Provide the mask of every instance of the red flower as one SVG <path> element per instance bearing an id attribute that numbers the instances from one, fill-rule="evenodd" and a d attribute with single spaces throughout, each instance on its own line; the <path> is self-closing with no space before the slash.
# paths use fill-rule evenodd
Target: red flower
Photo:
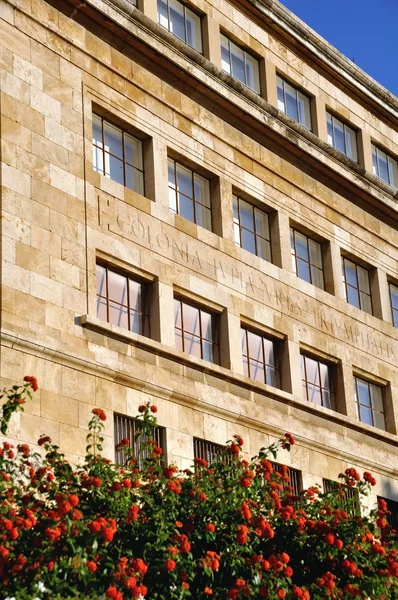
<path id="1" fill-rule="evenodd" d="M 72 494 L 68 496 L 68 500 L 72 507 L 76 507 L 79 503 L 79 498 L 77 495 L 73 494 Z"/>
<path id="2" fill-rule="evenodd" d="M 103 409 L 99 408 L 94 408 L 91 413 L 98 417 L 101 421 L 106 421 L 106 415 Z"/>
<path id="3" fill-rule="evenodd" d="M 364 472 L 363 477 L 364 481 L 370 484 L 371 486 L 375 486 L 376 484 L 376 480 L 372 475 L 372 474 L 368 472 Z"/>
<path id="4" fill-rule="evenodd" d="M 176 567 L 176 563 L 173 559 L 169 559 L 165 561 L 164 566 L 165 570 L 169 572 L 173 571 Z"/>
<path id="5" fill-rule="evenodd" d="M 101 535 L 104 541 L 108 542 L 108 543 L 112 541 L 114 536 L 114 531 L 109 527 L 104 527 L 106 528 L 102 529 Z"/>
<path id="6" fill-rule="evenodd" d="M 213 595 L 213 592 L 209 587 L 205 587 L 204 590 L 204 594 L 207 595 Z"/>
<path id="7" fill-rule="evenodd" d="M 24 381 L 30 383 L 32 387 L 33 391 L 37 391 L 39 388 L 37 379 L 33 376 L 25 376 L 24 379 Z"/>
<path id="8" fill-rule="evenodd" d="M 46 527 L 45 533 L 46 537 L 52 541 L 57 541 L 60 539 L 61 535 L 61 531 L 59 527 L 52 528 L 48 527 L 47 529 Z"/>
<path id="9" fill-rule="evenodd" d="M 138 558 L 134 559 L 131 563 L 132 570 L 139 573 L 143 576 L 145 575 L 148 569 L 148 567 L 142 559 Z"/>
<path id="10" fill-rule="evenodd" d="M 97 570 L 97 566 L 96 562 L 92 561 L 87 561 L 86 565 L 89 571 L 94 572 Z"/>
<path id="11" fill-rule="evenodd" d="M 205 529 L 210 532 L 214 532 L 216 528 L 214 524 L 212 523 L 207 523 Z"/>
<path id="12" fill-rule="evenodd" d="M 158 409 L 156 405 L 152 405 L 150 410 L 151 410 L 152 413 L 157 413 Z"/>
<path id="13" fill-rule="evenodd" d="M 122 450 L 123 448 L 127 448 L 130 446 L 130 442 L 128 438 L 126 437 L 125 436 L 115 447 L 115 449 L 118 451 Z"/>

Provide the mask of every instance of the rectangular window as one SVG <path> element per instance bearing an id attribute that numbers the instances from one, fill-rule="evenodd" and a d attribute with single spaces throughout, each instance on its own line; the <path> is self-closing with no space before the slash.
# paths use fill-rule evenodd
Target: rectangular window
<path id="1" fill-rule="evenodd" d="M 397 160 L 394 159 L 385 152 L 373 144 L 372 145 L 373 174 L 375 175 L 393 187 L 398 187 L 398 165 Z"/>
<path id="2" fill-rule="evenodd" d="M 358 152 L 357 147 L 356 132 L 350 127 L 328 112 L 327 113 L 327 125 L 328 143 L 341 152 L 356 162 L 358 162 Z"/>
<path id="3" fill-rule="evenodd" d="M 392 315 L 392 320 L 394 327 L 398 327 L 398 287 L 390 283 L 389 286 Z"/>
<path id="4" fill-rule="evenodd" d="M 354 391 L 357 413 L 357 418 L 362 422 L 373 426 L 386 431 L 383 401 L 383 392 L 380 386 L 370 383 L 357 377 L 354 377 Z"/>
<path id="5" fill-rule="evenodd" d="M 206 179 L 192 170 L 184 166 L 172 159 L 168 159 L 169 204 L 170 209 L 174 212 L 191 221 L 211 231 L 212 230 L 211 217 L 210 182 Z"/>
<path id="6" fill-rule="evenodd" d="M 158 23 L 165 28 L 171 33 L 201 53 L 203 52 L 202 41 L 201 18 L 184 4 L 178 0 L 158 0 L 157 5 Z"/>
<path id="7" fill-rule="evenodd" d="M 260 86 L 259 61 L 224 35 L 221 34 L 221 47 L 222 69 L 230 75 L 260 95 Z"/>
<path id="8" fill-rule="evenodd" d="M 141 422 L 134 418 L 114 413 L 114 438 L 116 447 L 126 437 L 129 441 L 130 446 L 134 451 L 134 455 L 138 460 L 139 468 L 142 468 L 143 460 L 149 455 L 143 444 L 150 439 L 155 440 L 159 447 L 165 452 L 165 429 L 159 426 L 155 427 L 150 437 L 143 435 L 137 436 L 142 426 Z M 115 463 L 119 465 L 125 465 L 127 460 L 127 455 L 123 450 L 115 451 Z"/>
<path id="9" fill-rule="evenodd" d="M 333 379 L 330 366 L 327 364 L 303 354 L 301 354 L 302 385 L 304 399 L 324 407 L 335 410 L 335 402 L 333 384 Z"/>
<path id="10" fill-rule="evenodd" d="M 92 118 L 93 122 L 93 166 L 94 170 L 140 194 L 144 195 L 144 175 L 142 142 L 136 138 L 97 115 L 93 114 Z"/>
<path id="11" fill-rule="evenodd" d="M 291 228 L 290 232 L 292 263 L 293 273 L 300 278 L 324 290 L 324 279 L 322 255 L 322 249 L 321 244 L 307 236 Z"/>
<path id="12" fill-rule="evenodd" d="M 239 197 L 233 195 L 234 234 L 235 240 L 235 244 L 254 254 L 271 262 L 271 247 L 269 221 L 268 214 L 258 209 Z"/>
<path id="13" fill-rule="evenodd" d="M 270 461 L 273 467 L 274 471 L 280 475 L 280 482 L 285 493 L 290 493 L 294 495 L 299 496 L 302 490 L 302 475 L 301 471 L 281 464 Z"/>
<path id="14" fill-rule="evenodd" d="M 175 327 L 176 345 L 177 349 L 197 357 L 214 363 L 219 364 L 219 349 L 217 319 L 216 315 L 182 300 L 174 298 L 175 320 Z"/>
<path id="15" fill-rule="evenodd" d="M 356 488 L 352 488 L 342 483 L 327 479 L 323 479 L 323 489 L 324 493 L 330 493 L 329 504 L 333 509 L 339 508 L 339 504 L 332 505 L 337 496 L 336 491 L 342 497 L 345 505 L 345 509 L 351 517 L 360 516 L 360 503 L 358 490 Z"/>
<path id="16" fill-rule="evenodd" d="M 209 465 L 213 463 L 218 461 L 220 457 L 224 457 L 228 463 L 228 458 L 225 454 L 225 446 L 197 438 L 193 438 L 194 452 L 194 458 L 201 458 L 206 460 Z"/>
<path id="17" fill-rule="evenodd" d="M 342 259 L 342 268 L 345 296 L 345 298 L 348 303 L 372 315 L 372 307 L 370 286 L 369 277 L 369 271 L 344 257 Z"/>
<path id="18" fill-rule="evenodd" d="M 280 387 L 280 375 L 278 362 L 277 350 L 275 341 L 263 335 L 251 331 L 243 327 L 241 329 L 243 365 L 244 369 L 244 375 L 256 381 L 278 388 Z"/>
<path id="19" fill-rule="evenodd" d="M 135 333 L 149 337 L 148 294 L 148 285 L 133 277 L 114 270 L 100 264 L 96 264 L 96 273 L 97 315 L 100 319 Z"/>
<path id="20" fill-rule="evenodd" d="M 277 76 L 277 86 L 278 108 L 280 110 L 308 129 L 312 131 L 310 104 L 310 98 L 295 87 L 283 79 L 279 76 Z"/>
<path id="21" fill-rule="evenodd" d="M 398 534 L 398 501 L 394 501 L 383 497 L 378 496 L 377 499 L 381 499 L 385 501 L 387 505 L 387 510 L 390 512 L 386 516 L 387 521 L 391 528 L 395 530 Z"/>

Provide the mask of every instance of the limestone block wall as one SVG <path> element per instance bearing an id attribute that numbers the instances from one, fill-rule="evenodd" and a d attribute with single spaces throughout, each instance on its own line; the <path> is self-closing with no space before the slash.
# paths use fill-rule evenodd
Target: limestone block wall
<path id="1" fill-rule="evenodd" d="M 184 468 L 192 463 L 194 437 L 222 444 L 235 433 L 243 434 L 248 457 L 288 430 L 297 437 L 297 447 L 280 459 L 303 472 L 303 486 L 322 484 L 322 478 L 335 479 L 348 465 L 374 472 L 378 481 L 370 502 L 378 495 L 398 499 L 398 425 L 397 330 L 392 326 L 387 283 L 397 279 L 398 242 L 394 199 L 384 188 L 367 188 L 353 171 L 349 189 L 338 189 L 313 172 L 309 174 L 289 146 L 287 124 L 279 122 L 282 149 L 254 138 L 250 126 L 216 116 L 205 101 L 143 60 L 138 50 L 135 57 L 113 46 L 43 0 L 0 0 L 1 140 L 2 353 L 1 387 L 20 381 L 25 374 L 35 374 L 41 389 L 11 425 L 11 438 L 34 444 L 40 433 L 47 432 L 74 461 L 83 455 L 90 410 L 99 405 L 107 412 L 105 453 L 112 458 L 114 443 L 113 414 L 134 416 L 140 403 L 152 400 L 159 406 L 159 424 L 166 428 L 166 458 Z M 193 2 L 208 18 L 208 27 L 225 29 L 268 62 L 268 84 L 276 67 L 316 96 L 393 152 L 398 152 L 396 132 L 343 92 L 228 3 Z M 151 285 L 152 338 L 146 338 L 97 319 L 95 267 L 98 259 L 127 273 L 140 276 Z M 140 136 L 144 143 L 145 197 L 93 171 L 92 117 L 94 112 Z M 209 307 L 218 315 L 221 329 L 221 360 L 218 366 L 176 350 L 173 301 L 175 294 Z M 176 157 L 211 179 L 213 226 L 211 232 L 169 211 L 167 164 L 167 156 Z M 243 375 L 240 335 L 241 323 L 272 336 L 280 344 L 282 364 L 281 390 L 253 381 Z M 270 214 L 273 264 L 234 245 L 232 193 L 240 194 Z M 323 408 L 302 399 L 300 351 L 307 351 L 336 365 L 337 411 Z M 289 236 L 291 225 L 316 236 L 324 245 L 326 292 L 298 279 L 292 271 Z M 96 7 L 123 26 L 132 40 L 156 44 L 159 55 L 198 78 L 206 72 L 161 37 L 148 36 L 148 29 L 98 0 Z M 367 314 L 345 302 L 341 277 L 341 255 L 351 256 L 370 269 L 374 314 Z M 383 387 L 387 432 L 365 425 L 356 419 L 353 385 L 353 375 L 363 376 Z M 240 102 L 251 119 L 260 119 L 261 110 L 218 78 L 206 74 L 208 89 L 233 106 Z M 360 196 L 369 200 L 369 210 L 353 196 L 355 185 Z M 331 157 L 318 153 L 317 160 L 329 164 Z M 144 14 L 154 16 L 149 3 L 144 4 Z M 384 208 L 373 209 L 378 197 Z"/>

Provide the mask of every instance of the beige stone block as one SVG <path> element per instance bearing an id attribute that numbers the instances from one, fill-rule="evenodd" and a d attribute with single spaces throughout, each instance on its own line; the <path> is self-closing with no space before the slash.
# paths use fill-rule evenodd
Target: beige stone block
<path id="1" fill-rule="evenodd" d="M 2 166 L 2 185 L 18 193 L 26 196 L 30 196 L 30 176 L 8 165 L 4 164 Z"/>
<path id="2" fill-rule="evenodd" d="M 3 117 L 2 122 L 2 137 L 7 140 L 20 147 L 28 151 L 31 151 L 31 131 L 19 123 L 11 120 L 6 117 Z"/>
<path id="3" fill-rule="evenodd" d="M 87 309 L 87 297 L 85 292 L 63 286 L 63 293 L 62 306 L 76 313 L 85 314 Z"/>
<path id="4" fill-rule="evenodd" d="M 1 105 L 1 114 L 9 118 L 10 120 L 15 121 L 17 120 L 17 107 L 18 101 L 14 98 L 10 96 L 6 93 L 2 91 L 0 95 Z"/>
<path id="5" fill-rule="evenodd" d="M 21 440 L 27 441 L 30 443 L 37 443 L 38 439 L 44 434 L 49 436 L 54 444 L 58 444 L 59 440 L 59 425 L 51 420 L 42 418 L 42 417 L 30 414 L 26 412 L 20 415 L 20 432 Z"/>
<path id="6" fill-rule="evenodd" d="M 0 20 L 0 33 L 1 45 L 5 47 L 17 55 L 28 60 L 30 59 L 30 39 L 10 23 L 8 23 L 4 20 Z"/>
<path id="7" fill-rule="evenodd" d="M 21 196 L 16 198 L 16 207 L 17 213 L 26 216 L 29 220 L 30 224 L 34 224 L 39 225 L 43 227 L 48 228 L 49 224 L 49 209 L 41 204 Z"/>
<path id="8" fill-rule="evenodd" d="M 16 290 L 15 295 L 15 313 L 20 317 L 27 321 L 32 321 L 36 323 L 44 323 L 45 307 L 45 301 L 33 297 L 28 294 Z"/>
<path id="9" fill-rule="evenodd" d="M 49 268 L 50 278 L 58 281 L 66 285 L 79 289 L 80 279 L 80 269 L 77 267 L 66 262 L 61 259 L 54 257 L 50 257 L 49 264 Z"/>
<path id="10" fill-rule="evenodd" d="M 193 459 L 193 439 L 192 435 L 174 430 L 167 430 L 167 454 L 173 462 L 174 457 L 179 457 L 187 459 Z"/>
<path id="11" fill-rule="evenodd" d="M 30 286 L 31 294 L 36 297 L 55 304 L 62 305 L 62 286 L 60 283 L 50 279 L 37 273 L 31 272 L 31 282 Z"/>
<path id="12" fill-rule="evenodd" d="M 78 400 L 62 396 L 46 391 L 41 391 L 41 416 L 55 422 L 78 427 L 79 425 L 79 404 Z"/>
<path id="13" fill-rule="evenodd" d="M 63 105 L 71 107 L 73 106 L 73 89 L 70 84 L 69 86 L 67 81 L 63 81 L 56 77 L 48 73 L 44 73 L 44 84 L 43 91 L 52 98 L 58 101 Z M 60 60 L 66 62 L 62 58 Z M 80 104 L 81 107 L 81 101 Z"/>
<path id="14" fill-rule="evenodd" d="M 138 8 L 147 16 L 154 21 L 157 22 L 157 4 L 156 0 L 138 0 Z"/>
<path id="15" fill-rule="evenodd" d="M 220 25 L 215 19 L 208 15 L 202 20 L 203 34 L 204 54 L 207 59 L 214 64 L 215 64 L 218 69 L 221 69 L 221 48 Z"/>
<path id="16" fill-rule="evenodd" d="M 65 170 L 68 170 L 68 150 L 60 146 L 59 144 L 52 142 L 44 137 L 43 137 L 34 133 L 32 135 L 32 146 L 34 153 L 49 162 Z M 40 194 L 42 194 L 44 190 L 40 190 Z"/>
<path id="17" fill-rule="evenodd" d="M 121 414 L 126 414 L 127 400 L 126 390 L 125 386 L 114 383 L 108 380 L 97 377 L 95 381 L 95 399 L 97 406 L 108 409 Z M 93 400 L 88 398 L 84 401 L 91 401 Z"/>
<path id="18" fill-rule="evenodd" d="M 1 149 L 2 161 L 8 165 L 17 168 L 17 158 L 16 154 L 17 146 L 9 141 L 4 139 L 1 142 Z"/>
<path id="19" fill-rule="evenodd" d="M 16 159 L 16 167 L 21 171 L 37 179 L 48 183 L 49 179 L 49 164 L 44 160 L 22 149 L 18 149 Z M 48 221 L 48 214 L 47 219 Z"/>
<path id="20" fill-rule="evenodd" d="M 72 265 L 80 266 L 80 268 L 84 268 L 85 264 L 85 250 L 84 246 L 82 246 L 64 238 L 62 238 L 61 249 L 61 256 L 62 260 Z"/>
<path id="21" fill-rule="evenodd" d="M 49 258 L 47 254 L 22 243 L 18 242 L 16 248 L 16 264 L 21 267 L 48 277 L 49 275 Z"/>
<path id="22" fill-rule="evenodd" d="M 38 250 L 44 251 L 53 256 L 60 258 L 61 256 L 61 236 L 51 232 L 45 229 L 34 224 L 32 224 L 31 229 L 31 234 L 30 243 L 32 247 Z"/>
<path id="23" fill-rule="evenodd" d="M 228 438 L 227 426 L 225 421 L 213 415 L 205 413 L 203 426 L 204 432 L 204 439 L 220 444 L 224 445 Z"/>
<path id="24" fill-rule="evenodd" d="M 11 73 L 13 72 L 13 55 L 11 51 L 6 48 L 2 47 L 0 47 L 0 67 Z"/>
<path id="25" fill-rule="evenodd" d="M 76 134 L 62 125 L 53 120 L 46 117 L 45 120 L 45 136 L 51 141 L 63 147 L 72 152 L 76 152 L 77 148 L 77 139 Z"/>
<path id="26" fill-rule="evenodd" d="M 83 457 L 86 455 L 86 451 L 87 441 L 86 442 L 87 431 L 67 424 L 59 423 L 59 436 L 60 450 L 63 452 L 68 452 L 78 456 Z"/>
<path id="27" fill-rule="evenodd" d="M 54 165 L 50 164 L 49 172 L 50 182 L 51 185 L 70 195 L 76 195 L 76 179 L 74 175 Z"/>
<path id="28" fill-rule="evenodd" d="M 32 89 L 30 102 L 32 107 L 38 112 L 49 118 L 59 122 L 61 121 L 61 102 L 47 94 L 38 89 Z"/>
<path id="29" fill-rule="evenodd" d="M 50 231 L 59 235 L 63 238 L 76 242 L 78 242 L 78 233 L 77 222 L 73 219 L 55 211 L 50 209 Z"/>
<path id="30" fill-rule="evenodd" d="M 204 417 L 203 412 L 189 408 L 191 407 L 181 406 L 179 408 L 179 427 L 180 431 L 187 433 L 201 439 L 205 438 L 204 437 Z"/>
<path id="31" fill-rule="evenodd" d="M 0 4 L 0 19 L 4 20 L 12 25 L 14 24 L 14 8 L 13 6 L 9 4 L 4 2 L 4 3 Z"/>
<path id="32" fill-rule="evenodd" d="M 16 240 L 29 244 L 30 238 L 30 227 L 28 223 L 23 219 L 18 216 L 13 216 L 15 215 L 5 213 L 3 216 L 2 225 L 2 234 Z"/>
<path id="33" fill-rule="evenodd" d="M 2 291 L 2 307 L 5 312 L 15 313 L 16 308 L 15 306 L 16 302 L 15 300 L 16 290 L 10 288 L 5 286 L 3 286 Z"/>
<path id="34" fill-rule="evenodd" d="M 14 75 L 31 86 L 40 90 L 43 88 L 43 75 L 41 69 L 35 66 L 26 60 L 22 58 L 15 54 L 14 59 Z"/>
<path id="35" fill-rule="evenodd" d="M 32 108 L 21 103 L 18 103 L 17 110 L 17 121 L 23 126 L 32 132 L 30 135 L 29 140 L 31 140 L 33 132 L 40 135 L 44 135 L 45 130 L 44 121 L 44 116 Z M 35 151 L 34 145 L 32 140 L 32 150 Z"/>
<path id="36" fill-rule="evenodd" d="M 92 403 L 95 398 L 95 377 L 82 371 L 63 366 L 61 369 L 61 385 L 60 390 L 62 395 L 79 400 L 82 402 L 90 402 Z"/>
<path id="37" fill-rule="evenodd" d="M 47 36 L 45 30 L 44 31 L 45 38 L 41 44 L 35 35 L 31 43 L 31 59 L 32 63 L 39 67 L 42 71 L 48 73 L 54 77 L 59 78 L 60 76 L 60 58 L 58 54 L 52 50 L 46 47 L 47 41 Z"/>
<path id="38" fill-rule="evenodd" d="M 2 345 L 1 368 L 1 377 L 12 380 L 14 382 L 13 384 L 19 385 L 22 381 L 25 374 L 23 371 L 23 353 L 17 352 L 12 348 Z"/>

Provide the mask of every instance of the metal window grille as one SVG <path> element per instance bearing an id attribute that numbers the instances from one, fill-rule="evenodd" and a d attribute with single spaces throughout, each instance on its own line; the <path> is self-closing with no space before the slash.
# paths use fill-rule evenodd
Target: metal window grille
<path id="1" fill-rule="evenodd" d="M 360 516 L 360 507 L 359 494 L 357 488 L 352 488 L 344 484 L 327 479 L 323 478 L 323 487 L 324 493 L 332 493 L 338 491 L 342 494 L 343 502 L 345 506 L 346 511 L 352 516 Z"/>
<path id="2" fill-rule="evenodd" d="M 194 457 L 204 459 L 208 462 L 209 465 L 217 461 L 224 456 L 225 450 L 225 446 L 198 438 L 194 438 L 193 442 L 194 448 Z M 229 457 L 225 456 L 227 462 Z"/>
<path id="3" fill-rule="evenodd" d="M 289 479 L 289 482 L 281 480 L 281 484 L 284 492 L 286 491 L 289 486 L 293 495 L 299 496 L 303 488 L 302 485 L 302 475 L 301 471 L 290 467 L 289 466 L 287 474 Z M 272 465 L 275 472 L 283 474 L 284 465 L 270 461 Z"/>
<path id="4" fill-rule="evenodd" d="M 97 263 L 96 269 L 97 289 L 97 316 L 101 319 L 128 330 L 145 336 L 150 338 L 149 319 L 149 285 L 122 272 Z"/>
<path id="5" fill-rule="evenodd" d="M 386 516 L 386 517 L 389 524 L 392 528 L 398 532 L 398 501 L 393 501 L 393 500 L 378 496 L 378 500 L 382 499 L 386 502 L 388 511 L 391 513 Z"/>
<path id="6" fill-rule="evenodd" d="M 155 427 L 150 437 L 143 435 L 136 440 L 135 436 L 142 426 L 141 422 L 134 418 L 114 413 L 114 433 L 115 447 L 119 444 L 123 438 L 127 438 L 130 443 L 130 447 L 134 449 L 134 454 L 138 461 L 139 467 L 142 469 L 143 461 L 148 455 L 146 450 L 143 446 L 144 443 L 152 438 L 165 453 L 166 445 L 165 428 L 159 426 Z M 126 452 L 122 451 L 115 451 L 115 463 L 119 465 L 125 465 L 127 458 Z"/>

